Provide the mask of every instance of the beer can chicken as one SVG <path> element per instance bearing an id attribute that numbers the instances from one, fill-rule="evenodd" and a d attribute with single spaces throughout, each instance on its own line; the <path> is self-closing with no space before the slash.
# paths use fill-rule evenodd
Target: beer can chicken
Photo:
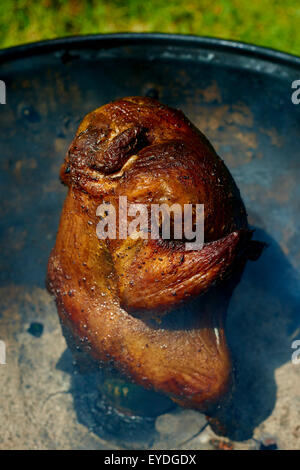
<path id="1" fill-rule="evenodd" d="M 76 345 L 88 354 L 102 367 L 112 367 L 132 382 L 170 397 L 177 404 L 213 415 L 214 411 L 230 394 L 233 382 L 232 364 L 225 336 L 224 320 L 232 292 L 239 280 L 246 262 L 251 253 L 252 232 L 248 227 L 246 211 L 238 189 L 229 171 L 208 140 L 181 112 L 150 98 L 129 97 L 106 104 L 85 116 L 68 151 L 59 176 L 69 190 L 62 211 L 56 242 L 49 259 L 47 278 L 48 288 L 55 297 L 59 316 L 64 330 Z M 152 204 L 204 205 L 204 243 L 201 249 L 186 249 L 186 239 L 155 237 L 121 237 L 117 226 L 115 237 L 103 239 L 99 238 L 96 228 L 101 218 L 97 209 L 103 203 L 114 208 L 116 219 L 120 218 L 119 199 L 126 196 L 127 204 L 144 204 L 149 210 Z"/>

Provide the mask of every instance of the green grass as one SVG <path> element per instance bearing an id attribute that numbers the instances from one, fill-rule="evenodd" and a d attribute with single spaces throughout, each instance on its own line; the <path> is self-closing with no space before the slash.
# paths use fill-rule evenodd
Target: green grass
<path id="1" fill-rule="evenodd" d="M 28 42 L 70 35 L 98 33 L 125 32 L 155 32 L 180 33 L 213 36 L 244 41 L 274 48 L 300 55 L 300 2 L 296 0 L 191 0 L 112 0 L 108 1 L 98 0 L 40 0 L 35 2 L 26 0 L 2 0 L 0 6 L 0 48 L 6 47 Z"/>

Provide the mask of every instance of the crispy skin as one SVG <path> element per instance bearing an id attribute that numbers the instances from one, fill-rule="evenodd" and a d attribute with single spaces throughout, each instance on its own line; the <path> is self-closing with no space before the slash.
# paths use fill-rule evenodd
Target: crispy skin
<path id="1" fill-rule="evenodd" d="M 221 399 L 226 394 L 231 380 L 231 365 L 223 328 L 223 315 L 226 310 L 228 299 L 222 292 L 209 298 L 195 306 L 189 306 L 185 313 L 178 311 L 164 317 L 161 323 L 153 321 L 148 322 L 127 313 L 120 305 L 116 276 L 110 254 L 104 242 L 100 243 L 95 234 L 95 213 L 97 205 L 89 196 L 71 188 L 63 209 L 56 245 L 50 257 L 48 269 L 48 287 L 55 296 L 59 315 L 63 324 L 72 332 L 77 343 L 91 353 L 94 358 L 104 363 L 111 363 L 123 373 L 139 384 L 167 394 L 186 406 L 206 410 Z"/>
<path id="2" fill-rule="evenodd" d="M 149 312 L 153 314 L 164 313 L 190 298 L 204 293 L 216 283 L 229 276 L 230 271 L 234 265 L 234 261 L 241 247 L 249 237 L 249 233 L 245 231 L 234 232 L 219 240 L 205 244 L 202 250 L 185 252 L 183 247 L 171 248 L 167 246 L 162 247 L 153 241 L 144 246 L 139 247 L 132 261 L 131 254 L 129 262 L 123 261 L 115 264 L 119 278 L 119 291 L 121 303 L 124 308 L 137 315 Z M 121 277 L 122 272 L 126 274 Z"/>
<path id="3" fill-rule="evenodd" d="M 180 404 L 205 411 L 212 409 L 226 394 L 231 385 L 231 363 L 224 332 L 223 320 L 234 284 L 230 279 L 242 270 L 245 260 L 243 254 L 251 237 L 247 224 L 245 209 L 236 186 L 230 174 L 207 140 L 181 113 L 150 99 L 135 97 L 113 102 L 87 115 L 80 126 L 61 169 L 61 179 L 70 187 L 63 210 L 56 242 L 49 260 L 48 271 L 48 288 L 55 295 L 61 322 L 72 333 L 74 340 L 100 362 L 110 363 L 137 383 L 167 394 Z M 160 204 L 205 204 L 205 245 L 201 251 L 184 251 L 184 239 L 175 241 L 118 239 L 105 241 L 97 239 L 96 228 L 99 219 L 96 215 L 97 206 L 104 201 L 114 205 L 118 216 L 118 199 L 126 194 L 129 203 Z M 164 314 L 159 323 L 153 319 L 157 314 Z"/>

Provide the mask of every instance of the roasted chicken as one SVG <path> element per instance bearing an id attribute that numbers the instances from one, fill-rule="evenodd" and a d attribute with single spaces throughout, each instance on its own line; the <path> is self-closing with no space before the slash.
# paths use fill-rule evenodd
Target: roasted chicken
<path id="1" fill-rule="evenodd" d="M 165 394 L 181 405 L 212 413 L 215 407 L 227 396 L 232 384 L 232 367 L 224 331 L 224 318 L 232 291 L 237 283 L 250 252 L 252 232 L 248 228 L 246 212 L 237 187 L 227 168 L 203 134 L 179 111 L 168 107 L 151 98 L 129 97 L 110 103 L 88 114 L 80 125 L 62 166 L 60 176 L 69 189 L 62 213 L 56 243 L 49 260 L 47 280 L 49 289 L 55 296 L 59 315 L 64 328 L 72 337 L 75 343 L 102 365 L 110 364 L 135 383 Z M 200 250 L 185 250 L 185 238 L 177 239 L 119 237 L 118 228 L 115 239 L 99 239 L 96 232 L 99 216 L 97 209 L 103 202 L 114 207 L 119 218 L 119 196 L 126 196 L 128 203 L 143 204 L 150 208 L 151 204 L 204 205 L 204 247 Z"/>

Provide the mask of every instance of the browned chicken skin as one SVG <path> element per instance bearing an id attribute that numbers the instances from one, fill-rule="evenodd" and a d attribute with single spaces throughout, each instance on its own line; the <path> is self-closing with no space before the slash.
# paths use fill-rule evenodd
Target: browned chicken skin
<path id="1" fill-rule="evenodd" d="M 131 97 L 108 104 L 87 115 L 79 127 L 61 170 L 61 180 L 70 187 L 62 213 L 56 243 L 49 260 L 48 271 L 48 288 L 55 296 L 61 321 L 73 336 L 75 341 L 102 363 L 109 363 L 136 383 L 166 394 L 181 405 L 205 411 L 209 411 L 225 397 L 231 385 L 231 364 L 225 337 L 223 322 L 232 290 L 244 266 L 251 233 L 248 229 L 246 213 L 238 190 L 229 172 L 208 141 L 187 119 L 181 112 L 167 107 L 152 99 Z M 118 196 L 127 196 L 128 203 L 159 204 L 204 204 L 205 221 L 204 230 L 204 247 L 200 250 L 185 251 L 185 240 L 119 239 L 98 240 L 96 229 L 99 218 L 96 214 L 98 206 L 104 201 L 113 205 L 118 216 Z"/>

